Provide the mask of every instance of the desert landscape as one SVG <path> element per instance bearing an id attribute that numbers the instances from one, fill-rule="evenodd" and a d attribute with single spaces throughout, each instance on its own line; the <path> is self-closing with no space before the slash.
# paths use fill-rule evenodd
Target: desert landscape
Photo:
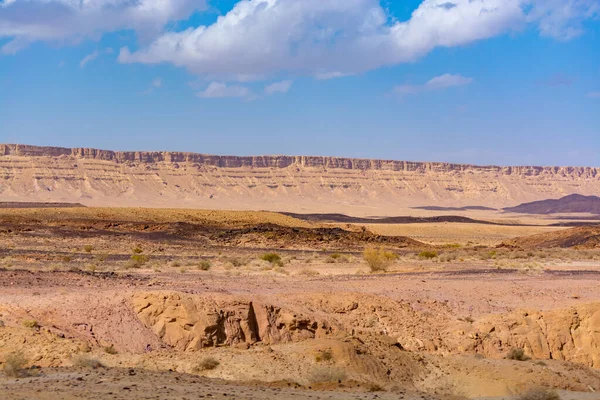
<path id="1" fill-rule="evenodd" d="M 96 150 L 0 145 L 0 370 L 1 399 L 194 399 L 198 398 L 271 399 L 600 399 L 600 274 L 599 179 L 594 168 L 479 167 L 455 165 L 289 157 L 216 157 L 177 153 L 119 153 Z"/>

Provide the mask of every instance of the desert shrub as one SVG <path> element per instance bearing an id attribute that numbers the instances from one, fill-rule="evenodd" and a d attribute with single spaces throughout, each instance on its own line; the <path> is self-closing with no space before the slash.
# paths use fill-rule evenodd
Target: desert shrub
<path id="1" fill-rule="evenodd" d="M 115 346 L 111 344 L 110 346 L 106 346 L 102 349 L 106 352 L 105 353 L 113 355 L 117 354 L 119 352 L 113 347 Z"/>
<path id="2" fill-rule="evenodd" d="M 28 361 L 23 354 L 24 353 L 19 352 L 13 352 L 6 357 L 3 368 L 3 371 L 6 376 L 11 377 L 17 378 L 21 377 L 25 377 L 29 375 L 28 370 L 24 368 Z"/>
<path id="3" fill-rule="evenodd" d="M 134 254 L 132 255 L 131 255 L 130 259 L 126 266 L 128 268 L 139 268 L 141 267 L 148 262 L 149 258 L 148 256 L 140 254 Z"/>
<path id="4" fill-rule="evenodd" d="M 320 273 L 314 269 L 304 268 L 298 272 L 299 275 L 310 276 L 316 276 L 320 275 Z"/>
<path id="5" fill-rule="evenodd" d="M 195 366 L 194 371 L 198 372 L 217 369 L 216 368 L 220 365 L 220 362 L 216 359 L 212 357 L 205 357 Z"/>
<path id="6" fill-rule="evenodd" d="M 283 263 L 281 257 L 276 253 L 268 253 L 264 254 L 259 257 L 260 259 L 268 262 L 275 265 L 283 266 Z"/>
<path id="7" fill-rule="evenodd" d="M 137 246 L 131 250 L 134 252 L 132 253 L 136 254 L 140 254 L 144 251 L 138 246 Z"/>
<path id="8" fill-rule="evenodd" d="M 385 390 L 382 386 L 376 383 L 371 383 L 370 385 L 369 383 L 368 390 L 370 392 L 380 392 Z"/>
<path id="9" fill-rule="evenodd" d="M 333 354 L 331 350 L 329 349 L 321 351 L 319 351 L 315 356 L 315 361 L 317 362 L 321 362 L 326 361 L 324 362 L 331 361 L 333 358 Z"/>
<path id="10" fill-rule="evenodd" d="M 93 251 L 93 246 L 91 245 L 85 245 L 83 248 L 85 252 L 90 253 Z"/>
<path id="11" fill-rule="evenodd" d="M 23 322 L 23 326 L 33 329 L 39 328 L 40 326 L 36 320 L 26 320 L 24 321 Z"/>
<path id="12" fill-rule="evenodd" d="M 235 257 L 230 257 L 232 258 L 228 258 L 227 260 L 233 267 L 238 268 L 247 264 L 247 260 L 242 259 Z"/>
<path id="13" fill-rule="evenodd" d="M 330 259 L 331 258 L 335 260 L 339 259 L 343 256 L 339 253 L 334 253 L 330 255 Z"/>
<path id="14" fill-rule="evenodd" d="M 522 361 L 526 361 L 530 359 L 525 353 L 523 349 L 519 348 L 512 348 L 509 352 L 506 358 L 511 360 Z"/>
<path id="15" fill-rule="evenodd" d="M 345 371 L 335 367 L 320 367 L 313 368 L 309 376 L 309 380 L 314 383 L 342 382 L 346 379 L 346 375 Z"/>
<path id="16" fill-rule="evenodd" d="M 560 397 L 557 392 L 551 389 L 539 387 L 540 388 L 534 388 L 527 391 L 518 396 L 516 400 L 560 400 Z"/>
<path id="17" fill-rule="evenodd" d="M 205 261 L 201 261 L 197 268 L 203 271 L 207 271 L 211 269 L 212 265 L 210 261 L 208 261 L 204 260 Z"/>
<path id="18" fill-rule="evenodd" d="M 72 257 L 70 256 L 64 256 L 62 259 L 63 262 L 67 263 L 72 261 Z"/>
<path id="19" fill-rule="evenodd" d="M 84 368 L 94 369 L 103 368 L 104 366 L 100 361 L 94 358 L 84 356 L 80 355 L 81 356 L 77 356 L 72 359 L 73 366 L 77 367 Z"/>
<path id="20" fill-rule="evenodd" d="M 435 251 L 421 251 L 423 252 L 419 253 L 418 257 L 424 259 L 432 259 L 438 257 L 438 253 Z"/>
<path id="21" fill-rule="evenodd" d="M 371 248 L 367 248 L 363 253 L 363 257 L 369 266 L 372 272 L 377 272 L 386 271 L 391 265 L 398 257 L 395 253 L 388 252 L 381 248 L 377 249 Z"/>

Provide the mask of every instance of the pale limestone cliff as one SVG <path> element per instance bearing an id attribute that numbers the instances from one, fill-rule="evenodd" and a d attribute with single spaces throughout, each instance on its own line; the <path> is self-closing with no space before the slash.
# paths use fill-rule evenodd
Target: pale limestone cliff
<path id="1" fill-rule="evenodd" d="M 511 206 L 522 202 L 559 197 L 573 193 L 600 195 L 600 168 L 590 167 L 478 166 L 443 163 L 425 163 L 401 161 L 299 156 L 261 156 L 251 157 L 219 156 L 177 152 L 120 152 L 83 148 L 74 149 L 20 145 L 0 145 L 0 201 L 57 201 L 80 202 L 87 205 L 181 207 L 239 209 L 265 209 L 314 212 L 343 212 L 359 215 L 398 214 L 399 209 L 415 206 L 432 205 L 458 206 L 481 205 L 496 207 Z"/>

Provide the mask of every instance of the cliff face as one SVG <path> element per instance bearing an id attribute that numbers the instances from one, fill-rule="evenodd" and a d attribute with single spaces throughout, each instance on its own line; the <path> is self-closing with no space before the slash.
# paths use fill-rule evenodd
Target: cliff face
<path id="1" fill-rule="evenodd" d="M 323 157 L 291 156 L 260 156 L 252 157 L 218 156 L 179 152 L 118 152 L 86 148 L 65 148 L 7 144 L 0 146 L 0 201 L 70 201 L 93 205 L 108 205 L 258 209 L 323 212 L 342 211 L 358 215 L 398 214 L 397 209 L 411 206 L 438 205 L 458 206 L 475 205 L 502 207 L 530 201 L 561 197 L 570 194 L 600 195 L 600 167 L 541 167 L 527 166 L 507 167 Z"/>

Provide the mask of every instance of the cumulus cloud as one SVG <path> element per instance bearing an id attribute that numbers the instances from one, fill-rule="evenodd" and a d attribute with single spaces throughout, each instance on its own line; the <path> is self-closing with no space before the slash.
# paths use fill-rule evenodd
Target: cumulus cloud
<path id="1" fill-rule="evenodd" d="M 216 82 L 211 82 L 205 90 L 198 93 L 199 96 L 203 98 L 246 98 L 250 97 L 250 90 L 246 87 L 238 85 L 228 85 L 224 83 Z"/>
<path id="2" fill-rule="evenodd" d="M 415 61 L 435 48 L 459 46 L 521 29 L 528 24 L 535 24 L 542 35 L 567 40 L 583 33 L 583 21 L 600 16 L 600 0 L 423 0 L 407 21 L 398 21 L 386 11 L 380 0 L 250 0 L 237 1 L 232 10 L 211 25 L 194 27 L 181 31 L 163 31 L 170 23 L 188 18 L 194 11 L 206 7 L 206 0 L 0 0 L 0 38 L 10 38 L 0 51 L 13 54 L 34 41 L 76 42 L 85 38 L 99 38 L 103 33 L 127 29 L 134 29 L 141 39 L 141 48 L 133 51 L 126 47 L 121 49 L 118 60 L 123 63 L 169 63 L 183 67 L 208 79 L 220 82 L 235 80 L 241 82 L 267 79 L 276 74 L 310 75 L 320 79 L 329 79 L 352 75 L 387 66 Z"/>
<path id="3" fill-rule="evenodd" d="M 290 89 L 293 83 L 293 82 L 289 80 L 284 80 L 286 81 L 276 82 L 271 84 L 265 87 L 264 91 L 266 95 L 271 95 L 279 93 L 287 93 Z"/>
<path id="4" fill-rule="evenodd" d="M 151 40 L 161 33 L 167 23 L 188 17 L 194 10 L 205 8 L 205 0 L 5 0 L 0 2 L 0 38 L 10 38 L 9 42 L 0 49 L 1 53 L 12 54 L 37 41 L 76 42 L 88 38 L 98 38 L 104 33 L 127 29 L 134 29 L 142 39 Z"/>
<path id="5" fill-rule="evenodd" d="M 445 89 L 448 88 L 468 85 L 472 83 L 473 79 L 461 75 L 445 74 L 434 78 L 433 78 L 424 84 L 420 85 L 402 85 L 396 86 L 393 90 L 394 93 L 401 96 Z"/>
<path id="6" fill-rule="evenodd" d="M 537 23 L 542 34 L 567 39 L 581 32 L 581 21 L 598 16 L 598 0 L 423 0 L 408 21 L 396 21 L 386 13 L 379 0 L 249 0 L 238 2 L 231 11 L 217 20 L 214 24 L 161 35 L 150 45 L 134 52 L 126 48 L 121 49 L 119 60 L 124 63 L 170 63 L 187 68 L 195 74 L 217 76 L 226 80 L 238 80 L 242 76 L 265 76 L 282 72 L 309 75 L 322 79 L 327 79 L 360 73 L 385 66 L 415 61 L 437 47 L 459 46 L 520 29 L 528 23 Z"/>

